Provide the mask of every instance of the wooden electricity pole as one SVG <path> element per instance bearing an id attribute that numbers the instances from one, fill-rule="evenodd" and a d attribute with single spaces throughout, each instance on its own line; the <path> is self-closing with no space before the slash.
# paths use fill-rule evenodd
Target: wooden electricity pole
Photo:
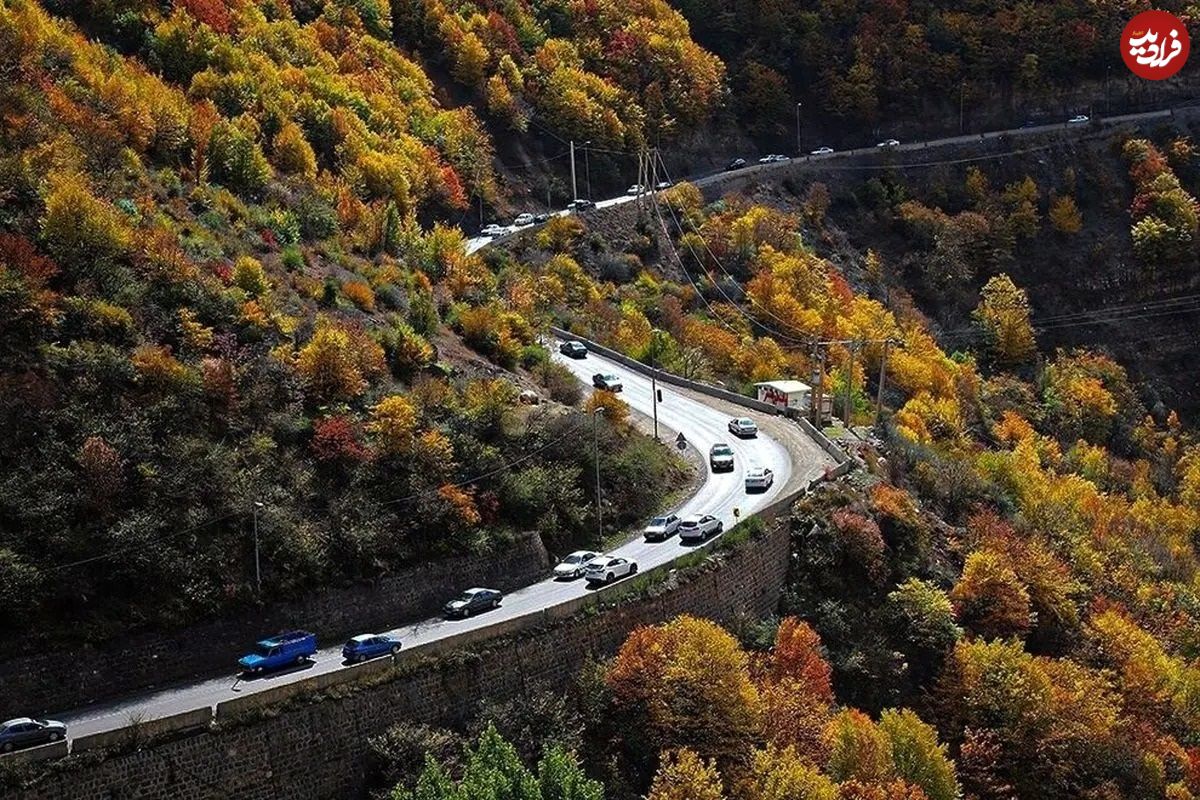
<path id="1" fill-rule="evenodd" d="M 876 410 L 874 424 L 877 428 L 881 420 L 882 412 L 882 402 L 884 391 L 886 375 L 886 364 L 889 347 L 891 343 L 891 339 L 885 339 L 883 342 L 877 394 Z"/>
<path id="2" fill-rule="evenodd" d="M 848 431 L 851 428 L 852 406 L 852 395 L 854 364 L 856 351 L 858 346 L 857 342 L 852 341 L 848 343 L 848 368 L 846 376 L 846 380 L 844 406 L 844 425 Z"/>
<path id="3" fill-rule="evenodd" d="M 813 425 L 819 430 L 823 428 L 823 375 L 825 366 L 825 344 L 819 341 L 816 346 L 818 363 L 815 374 L 814 387 L 814 395 L 811 412 Z"/>

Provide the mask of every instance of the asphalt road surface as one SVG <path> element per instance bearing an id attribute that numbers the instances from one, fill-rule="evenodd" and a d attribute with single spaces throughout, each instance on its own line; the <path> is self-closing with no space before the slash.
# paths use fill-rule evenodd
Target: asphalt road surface
<path id="1" fill-rule="evenodd" d="M 729 411 L 713 407 L 669 386 L 659 384 L 664 396 L 657 412 L 663 425 L 681 433 L 706 456 L 709 446 L 718 441 L 728 442 L 735 452 L 735 469 L 732 473 L 708 474 L 696 493 L 674 511 L 679 514 L 710 513 L 722 519 L 727 530 L 734 525 L 733 508 L 740 508 L 742 519 L 776 499 L 796 468 L 819 474 L 821 458 L 808 452 L 802 457 L 815 461 L 794 466 L 787 447 L 764 433 L 753 439 L 740 440 L 728 434 Z M 283 684 L 342 669 L 341 642 L 326 642 L 311 663 L 299 668 L 252 679 L 239 680 L 231 663 L 230 675 L 140 694 L 121 701 L 104 703 L 52 716 L 69 724 L 70 737 L 127 727 L 134 718 L 146 721 L 194 709 Z M 573 599 L 593 591 L 582 581 L 556 581 L 548 579 L 508 594 L 499 608 L 465 620 L 432 619 L 390 630 L 409 647 L 470 629 L 481 628 Z M 555 356 L 589 386 L 594 372 L 614 372 L 624 380 L 622 399 L 634 409 L 649 416 L 653 410 L 650 378 L 590 353 L 585 359 L 575 360 L 558 355 L 555 344 Z M 646 543 L 639 535 L 613 552 L 634 559 L 642 571 L 669 561 L 690 550 L 675 537 L 660 543 Z M 747 494 L 744 488 L 744 472 L 753 465 L 773 469 L 776 483 L 765 493 Z M 739 411 L 761 423 L 777 422 L 754 412 Z M 579 447 L 590 447 L 590 428 L 580 435 Z M 448 597 L 469 586 L 446 587 Z"/>

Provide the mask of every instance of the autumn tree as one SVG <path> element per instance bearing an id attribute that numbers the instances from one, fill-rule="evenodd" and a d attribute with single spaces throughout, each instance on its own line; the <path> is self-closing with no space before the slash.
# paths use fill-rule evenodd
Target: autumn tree
<path id="1" fill-rule="evenodd" d="M 952 603 L 947 594 L 931 583 L 910 577 L 888 595 L 887 608 L 898 624 L 900 646 L 909 654 L 916 681 L 920 683 L 933 676 L 940 667 L 943 658 L 962 633 L 956 622 Z"/>
<path id="2" fill-rule="evenodd" d="M 289 121 L 281 129 L 272 142 L 272 153 L 275 165 L 283 174 L 312 178 L 316 176 L 316 155 L 298 125 Z"/>
<path id="3" fill-rule="evenodd" d="M 385 398 L 375 405 L 368 428 L 374 435 L 380 452 L 390 455 L 403 455 L 410 452 L 414 445 L 417 426 L 417 409 L 409 399 L 401 395 L 392 395 Z"/>
<path id="4" fill-rule="evenodd" d="M 981 300 L 972 315 L 988 341 L 993 359 L 999 366 L 1011 366 L 1027 361 L 1034 353 L 1036 349 L 1027 295 L 1023 289 L 1018 288 L 1005 273 L 989 279 L 981 291 Z"/>
<path id="5" fill-rule="evenodd" d="M 964 626 L 984 638 L 1023 637 L 1030 629 L 1032 621 L 1028 591 L 1001 555 L 990 551 L 978 551 L 968 556 L 962 575 L 950 594 L 958 618 Z"/>
<path id="6" fill-rule="evenodd" d="M 752 773 L 744 794 L 757 800 L 838 800 L 837 787 L 831 779 L 823 774 L 809 761 L 800 757 L 794 749 L 770 747 L 755 754 Z"/>
<path id="7" fill-rule="evenodd" d="M 1083 221 L 1081 213 L 1073 197 L 1068 194 L 1055 199 L 1052 203 L 1049 213 L 1049 218 L 1053 227 L 1057 232 L 1068 235 L 1078 233 L 1082 228 Z"/>
<path id="8" fill-rule="evenodd" d="M 661 751 L 689 747 L 705 758 L 715 758 L 727 776 L 729 767 L 746 764 L 760 724 L 759 695 L 748 674 L 748 659 L 735 639 L 715 623 L 683 615 L 661 626 L 637 628 L 624 642 L 605 678 L 620 713 L 628 720 L 632 738 L 644 738 L 648 752 L 633 755 L 649 759 Z"/>
<path id="9" fill-rule="evenodd" d="M 210 180 L 227 186 L 235 192 L 253 195 L 264 189 L 272 173 L 270 165 L 253 135 L 242 128 L 253 127 L 250 123 L 240 125 L 230 122 L 219 122 L 214 126 L 208 145 L 208 175 Z"/>
<path id="10" fill-rule="evenodd" d="M 659 768 L 654 777 L 647 800 L 724 800 L 721 777 L 712 761 L 706 761 L 689 748 L 682 748 L 664 754 Z"/>
<path id="11" fill-rule="evenodd" d="M 879 728 L 887 736 L 896 776 L 907 783 L 920 787 L 930 800 L 957 800 L 960 794 L 953 763 L 948 757 L 946 744 L 939 744 L 935 729 L 921 720 L 915 713 L 907 709 L 883 711 L 879 721 Z"/>
<path id="12" fill-rule="evenodd" d="M 102 273 L 108 262 L 125 252 L 130 245 L 131 233 L 127 220 L 112 206 L 92 195 L 82 175 L 53 176 L 41 223 L 41 237 L 47 251 L 61 264 L 81 276 Z"/>
<path id="13" fill-rule="evenodd" d="M 313 397 L 319 400 L 343 400 L 359 396 L 366 387 L 368 379 L 381 373 L 385 365 L 383 349 L 361 331 L 341 326 L 325 317 L 319 319 L 313 337 L 298 353 L 296 367 Z"/>

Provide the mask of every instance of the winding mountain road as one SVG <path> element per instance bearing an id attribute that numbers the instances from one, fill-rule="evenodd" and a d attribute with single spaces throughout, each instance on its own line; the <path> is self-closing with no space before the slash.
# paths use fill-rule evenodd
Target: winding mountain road
<path id="1" fill-rule="evenodd" d="M 660 383 L 663 399 L 657 411 L 663 426 L 681 433 L 705 455 L 713 442 L 727 441 L 735 451 L 735 471 L 717 476 L 708 469 L 698 490 L 674 511 L 682 515 L 698 512 L 715 514 L 730 528 L 734 523 L 733 509 L 739 508 L 743 518 L 773 502 L 778 496 L 822 474 L 834 462 L 792 423 Z M 346 668 L 341 657 L 341 641 L 321 649 L 311 663 L 301 668 L 244 681 L 235 676 L 233 663 L 229 675 L 137 694 L 122 700 L 98 704 L 54 715 L 68 723 L 71 737 L 128 727 L 135 720 L 149 721 Z M 508 594 L 499 609 L 460 622 L 432 619 L 395 628 L 389 632 L 400 637 L 407 649 L 468 630 L 484 628 L 579 598 L 592 591 L 580 581 L 561 582 L 547 579 Z M 650 379 L 594 354 L 577 361 L 554 354 L 587 385 L 593 373 L 601 371 L 618 374 L 624 382 L 623 398 L 634 410 L 647 415 L 653 413 Z M 745 169 L 691 176 L 697 185 L 742 181 L 812 165 L 825 167 L 873 152 L 872 147 L 820 156 L 808 156 L 776 164 L 750 164 Z M 1081 134 L 1094 126 L 1051 125 L 913 143 L 893 148 L 899 166 L 904 166 L 902 154 L 920 150 L 922 161 L 930 149 L 941 145 L 1067 130 Z M 689 550 L 676 537 L 653 545 L 636 536 L 613 552 L 637 560 L 642 571 L 668 562 Z M 744 472 L 751 466 L 769 467 L 776 473 L 775 485 L 765 493 L 749 495 L 744 491 Z M 727 433 L 727 422 L 734 415 L 754 418 L 760 426 L 760 437 L 740 441 Z M 1142 121 L 1171 115 L 1171 110 L 1100 120 L 1100 125 Z M 475 252 L 497 240 L 485 236 L 468 240 L 468 251 Z M 597 211 L 634 200 L 630 195 L 597 202 Z M 580 435 L 579 447 L 590 448 L 589 432 Z M 448 596 L 467 587 L 446 587 Z"/>
<path id="2" fill-rule="evenodd" d="M 704 454 L 717 441 L 729 442 L 735 453 L 735 471 L 716 475 L 707 468 L 702 485 L 674 511 L 679 514 L 710 513 L 720 518 L 728 530 L 734 523 L 733 508 L 739 508 L 743 518 L 773 502 L 781 493 L 819 476 L 833 461 L 789 421 L 753 412 L 661 383 L 663 398 L 657 413 L 663 426 L 681 433 Z M 135 720 L 147 721 L 198 708 L 348 667 L 341 657 L 341 642 L 327 642 L 310 663 L 295 669 L 240 681 L 232 663 L 229 675 L 160 689 L 55 715 L 69 725 L 70 738 L 125 727 Z M 593 593 L 582 581 L 558 581 L 547 579 L 508 594 L 499 609 L 464 620 L 431 619 L 390 630 L 409 648 L 472 629 L 484 628 Z M 555 352 L 555 357 L 589 386 L 592 374 L 602 371 L 619 375 L 624 383 L 622 398 L 632 409 L 649 416 L 653 410 L 650 378 L 591 353 L 581 361 L 565 358 Z M 691 549 L 674 537 L 662 543 L 647 543 L 638 535 L 612 552 L 636 560 L 642 571 L 670 561 Z M 752 466 L 770 467 L 776 475 L 774 486 L 768 492 L 749 495 L 744 488 L 745 471 Z M 754 417 L 763 432 L 755 439 L 740 440 L 729 435 L 726 426 L 733 415 Z M 579 447 L 591 448 L 590 431 L 586 427 L 580 435 Z M 468 586 L 447 586 L 447 598 Z"/>

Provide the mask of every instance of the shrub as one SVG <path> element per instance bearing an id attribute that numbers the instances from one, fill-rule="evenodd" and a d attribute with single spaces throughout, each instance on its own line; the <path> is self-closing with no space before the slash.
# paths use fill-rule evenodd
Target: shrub
<path id="1" fill-rule="evenodd" d="M 538 381 L 546 388 L 552 400 L 570 406 L 577 406 L 582 396 L 582 387 L 579 381 L 569 369 L 561 364 L 548 360 L 537 369 Z"/>
<path id="2" fill-rule="evenodd" d="M 258 260 L 244 254 L 235 261 L 233 272 L 233 283 L 252 297 L 257 297 L 268 291 L 270 287 L 262 265 Z"/>
<path id="3" fill-rule="evenodd" d="M 375 294 L 368 284 L 362 281 L 349 281 L 342 284 L 342 293 L 356 305 L 361 310 L 369 312 L 375 310 Z"/>

